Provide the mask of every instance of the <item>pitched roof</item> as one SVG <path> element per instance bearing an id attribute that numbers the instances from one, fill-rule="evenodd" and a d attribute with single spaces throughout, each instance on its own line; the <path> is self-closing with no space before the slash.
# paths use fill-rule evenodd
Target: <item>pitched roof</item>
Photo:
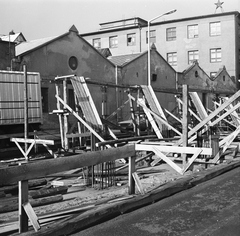
<path id="1" fill-rule="evenodd" d="M 18 56 L 22 54 L 26 53 L 32 50 L 36 49 L 52 42 L 53 41 L 66 35 L 69 34 L 70 31 L 74 32 L 78 34 L 78 32 L 77 28 L 73 25 L 69 30 L 69 31 L 61 35 L 44 38 L 30 41 L 23 42 L 16 46 L 16 56 Z"/>
<path id="2" fill-rule="evenodd" d="M 142 55 L 142 53 L 139 53 L 135 54 L 130 54 L 117 56 L 113 56 L 108 58 L 112 63 L 118 66 L 123 66 L 135 59 L 141 55 Z"/>
<path id="3" fill-rule="evenodd" d="M 107 57 L 112 56 L 111 52 L 109 48 L 100 48 L 98 49 L 97 49 L 104 57 L 109 58 Z"/>
<path id="4" fill-rule="evenodd" d="M 34 40 L 23 42 L 16 46 L 16 56 L 17 56 L 24 53 L 36 48 L 45 44 L 49 42 L 58 37 L 59 36 L 54 36 L 56 37 L 50 37 Z"/>
<path id="5" fill-rule="evenodd" d="M 0 39 L 3 41 L 5 41 L 10 42 L 8 41 L 12 42 L 16 42 L 17 39 L 21 34 L 23 38 L 23 36 L 22 33 L 14 33 L 16 34 L 4 35 L 0 36 Z"/>

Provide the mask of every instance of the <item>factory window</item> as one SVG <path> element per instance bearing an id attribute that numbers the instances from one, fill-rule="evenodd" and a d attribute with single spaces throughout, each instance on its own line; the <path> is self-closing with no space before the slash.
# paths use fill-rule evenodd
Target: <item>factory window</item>
<path id="1" fill-rule="evenodd" d="M 49 112 L 48 105 L 48 88 L 41 88 L 41 94 L 42 98 L 41 96 L 42 104 L 42 111 L 43 113 L 47 113 Z"/>
<path id="2" fill-rule="evenodd" d="M 215 62 L 221 62 L 221 48 L 216 48 L 214 49 L 210 49 L 210 62 L 214 63 Z"/>
<path id="3" fill-rule="evenodd" d="M 136 34 L 134 33 L 130 34 L 127 34 L 127 46 L 132 46 L 136 45 Z"/>
<path id="4" fill-rule="evenodd" d="M 187 26 L 188 37 L 189 39 L 194 38 L 198 38 L 198 25 L 197 24 L 195 25 L 191 25 Z"/>
<path id="5" fill-rule="evenodd" d="M 189 51 L 188 54 L 188 64 L 192 64 L 194 61 L 199 60 L 199 51 L 197 50 L 193 50 L 195 51 Z"/>
<path id="6" fill-rule="evenodd" d="M 117 48 L 118 46 L 118 37 L 117 36 L 113 36 L 109 38 L 109 47 L 112 48 Z"/>
<path id="7" fill-rule="evenodd" d="M 150 30 L 150 43 L 156 43 L 156 31 L 154 30 Z M 146 42 L 148 45 L 148 31 L 146 31 Z"/>
<path id="8" fill-rule="evenodd" d="M 166 40 L 168 41 L 172 41 L 176 40 L 176 27 L 171 27 L 173 28 L 167 28 L 166 31 Z"/>
<path id="9" fill-rule="evenodd" d="M 75 102 L 74 93 L 73 89 L 70 89 L 69 87 L 68 92 L 68 100 L 69 98 L 68 103 L 69 105 L 74 111 L 76 107 Z"/>
<path id="10" fill-rule="evenodd" d="M 177 66 L 177 53 L 175 52 L 171 52 L 173 53 L 167 53 L 167 62 L 172 66 Z"/>
<path id="11" fill-rule="evenodd" d="M 101 47 L 101 39 L 100 38 L 97 38 L 93 39 L 93 47 L 97 49 L 100 49 Z"/>
<path id="12" fill-rule="evenodd" d="M 221 35 L 221 22 L 211 22 L 210 25 L 210 36 L 217 36 Z"/>
<path id="13" fill-rule="evenodd" d="M 76 57 L 74 56 L 73 56 L 69 58 L 69 63 L 68 61 L 69 66 L 72 70 L 76 70 L 78 66 L 78 61 Z"/>

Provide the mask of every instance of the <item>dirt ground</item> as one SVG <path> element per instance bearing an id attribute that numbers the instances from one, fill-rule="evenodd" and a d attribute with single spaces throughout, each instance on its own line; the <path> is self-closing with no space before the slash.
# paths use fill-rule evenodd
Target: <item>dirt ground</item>
<path id="1" fill-rule="evenodd" d="M 63 194 L 63 201 L 57 203 L 36 207 L 33 208 L 38 217 L 39 216 L 56 212 L 72 208 L 77 208 L 87 206 L 92 206 L 102 204 L 123 197 L 128 197 L 128 183 L 127 176 L 128 168 L 125 168 L 126 175 L 121 175 L 125 176 L 124 181 L 121 181 L 121 186 L 118 185 L 102 189 L 100 189 L 97 185 L 94 187 L 86 187 L 82 185 L 83 179 L 74 178 L 70 179 L 60 179 L 67 185 L 71 183 L 77 183 L 77 186 L 73 186 L 68 188 L 68 192 L 65 194 Z M 149 167 L 145 160 L 137 164 L 137 173 L 140 179 L 143 188 L 146 193 L 171 181 L 173 181 L 182 177 L 184 177 L 174 170 L 167 164 L 163 162 L 153 167 Z M 0 225 L 13 221 L 18 221 L 18 211 L 9 212 L 0 214 Z M 200 165 L 195 165 L 193 171 L 200 171 L 204 168 Z M 185 173 L 185 176 L 191 174 L 192 170 Z M 136 194 L 140 194 L 140 193 L 136 186 Z"/>

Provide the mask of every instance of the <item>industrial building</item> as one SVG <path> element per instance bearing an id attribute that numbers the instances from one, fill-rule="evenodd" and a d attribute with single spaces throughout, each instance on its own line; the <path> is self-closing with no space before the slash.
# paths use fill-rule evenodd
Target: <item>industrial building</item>
<path id="1" fill-rule="evenodd" d="M 162 20 L 158 22 L 152 22 L 150 25 L 150 44 L 154 43 L 158 51 L 176 71 L 181 72 L 187 68 L 196 59 L 209 76 L 214 77 L 219 69 L 224 65 L 232 78 L 237 82 L 240 78 L 240 16 L 238 11 L 229 12 L 185 18 L 170 20 Z M 109 48 L 113 56 L 128 54 L 133 54 L 146 51 L 148 47 L 148 21 L 138 17 L 128 19 L 112 21 L 100 24 L 101 30 L 80 35 L 96 48 Z"/>

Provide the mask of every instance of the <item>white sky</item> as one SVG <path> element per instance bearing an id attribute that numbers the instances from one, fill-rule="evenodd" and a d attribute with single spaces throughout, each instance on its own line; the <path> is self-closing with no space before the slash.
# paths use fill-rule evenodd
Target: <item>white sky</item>
<path id="1" fill-rule="evenodd" d="M 0 0 L 0 34 L 8 34 L 12 29 L 15 32 L 22 32 L 27 40 L 37 39 L 52 36 L 56 36 L 67 32 L 73 24 L 77 27 L 79 33 L 83 33 L 96 31 L 100 28 L 99 23 L 134 17 L 140 17 L 146 20 L 149 20 L 163 13 L 173 9 L 177 9 L 176 13 L 161 18 L 155 21 L 168 20 L 201 15 L 214 14 L 216 7 L 215 3 L 219 0 Z M 240 11 L 240 0 L 222 0 L 224 12 L 233 11 Z M 217 13 L 222 11 L 218 8 Z"/>

